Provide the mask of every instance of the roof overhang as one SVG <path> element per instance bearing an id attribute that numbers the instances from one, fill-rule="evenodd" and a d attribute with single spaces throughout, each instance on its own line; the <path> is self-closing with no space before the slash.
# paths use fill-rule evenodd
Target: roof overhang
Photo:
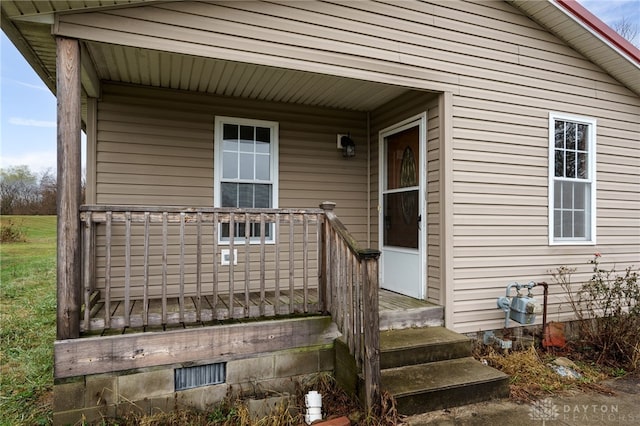
<path id="1" fill-rule="evenodd" d="M 575 0 L 554 0 L 542 1 L 520 0 L 507 0 L 555 35 L 603 69 L 635 93 L 640 95 L 640 50 L 627 41 Z"/>
<path id="2" fill-rule="evenodd" d="M 111 80 L 141 84 L 145 83 L 115 75 L 124 74 L 113 68 L 123 64 L 131 67 L 131 62 L 114 61 L 115 55 L 122 55 L 119 59 L 131 58 L 132 53 L 150 57 L 157 55 L 171 55 L 171 60 L 187 64 L 207 61 L 207 68 L 214 67 L 236 75 L 251 73 L 257 76 L 274 74 L 305 83 L 300 85 L 307 93 L 310 87 L 315 87 L 317 96 L 294 91 L 292 85 L 283 85 L 278 93 L 271 91 L 271 97 L 253 87 L 245 87 L 242 93 L 263 93 L 256 96 L 260 99 L 295 102 L 358 110 L 370 110 L 412 88 L 308 72 L 282 69 L 260 65 L 226 61 L 138 49 L 131 47 L 85 42 L 82 69 L 83 88 L 88 96 L 99 96 L 99 80 Z M 640 51 L 619 36 L 605 24 L 587 11 L 574 0 L 551 0 L 545 1 L 507 0 L 535 21 L 556 35 L 634 92 L 640 96 Z M 112 8 L 135 7 L 143 3 L 160 3 L 164 0 L 81 0 L 74 2 L 52 0 L 47 2 L 23 0 L 4 0 L 0 3 L 2 29 L 53 93 L 55 93 L 55 41 L 51 31 L 51 22 L 58 13 L 93 11 Z M 160 87 L 185 88 L 184 82 L 176 82 L 175 77 L 147 84 Z M 187 86 L 188 90 L 211 92 L 205 83 Z M 228 87 L 212 93 L 237 95 L 239 88 L 233 91 Z M 249 81 L 265 81 L 255 78 Z"/>

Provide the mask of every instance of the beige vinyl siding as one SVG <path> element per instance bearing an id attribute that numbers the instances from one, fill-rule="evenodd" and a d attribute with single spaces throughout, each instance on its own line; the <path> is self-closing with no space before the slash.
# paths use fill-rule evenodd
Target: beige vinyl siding
<path id="1" fill-rule="evenodd" d="M 216 115 L 276 121 L 280 124 L 279 147 L 280 175 L 280 208 L 317 208 L 320 202 L 328 200 L 337 202 L 337 214 L 353 231 L 360 241 L 365 240 L 366 228 L 363 223 L 366 207 L 366 169 L 365 140 L 366 116 L 362 113 L 233 99 L 182 92 L 112 84 L 104 86 L 104 95 L 98 105 L 97 180 L 97 204 L 113 204 L 203 207 L 213 206 L 213 120 Z M 344 159 L 336 146 L 336 133 L 350 133 L 362 152 L 353 159 Z"/>
<path id="2" fill-rule="evenodd" d="M 435 100 L 429 106 L 427 113 L 427 159 L 426 190 L 427 210 L 426 214 L 427 244 L 427 262 L 426 266 L 427 276 L 427 297 L 429 301 L 439 304 L 444 304 L 444 289 L 441 277 L 441 224 L 440 219 L 441 215 L 440 194 L 440 140 L 441 134 L 439 126 L 440 121 L 438 104 Z"/>
<path id="3" fill-rule="evenodd" d="M 213 123 L 216 115 L 277 121 L 279 125 L 279 208 L 317 208 L 322 201 L 329 200 L 337 203 L 336 213 L 363 246 L 367 236 L 366 221 L 367 208 L 366 191 L 366 147 L 365 142 L 366 116 L 362 113 L 224 98 L 177 91 L 108 84 L 103 87 L 103 97 L 98 104 L 98 126 L 96 150 L 96 192 L 98 204 L 197 207 L 213 207 L 214 144 Z M 116 297 L 121 294 L 124 274 L 124 229 L 115 230 L 111 274 Z M 171 226 L 170 237 L 169 289 L 172 294 L 178 292 L 179 230 L 177 226 Z M 157 235 L 151 251 L 151 290 L 157 297 L 161 268 L 161 243 Z M 186 290 L 193 290 L 195 283 L 195 239 L 192 228 L 186 250 Z M 142 278 L 142 235 L 133 236 L 132 285 L 140 285 Z M 336 146 L 336 134 L 349 132 L 361 150 L 355 158 L 345 159 Z M 211 283 L 212 242 L 210 229 L 203 239 L 203 259 L 208 268 L 202 280 Z M 301 236 L 296 234 L 295 262 L 296 268 L 296 287 L 302 286 L 301 269 L 302 261 Z M 288 243 L 282 249 L 281 277 L 288 277 Z M 236 286 L 244 284 L 244 267 L 241 261 L 235 272 Z M 104 286 L 104 262 L 100 261 L 97 272 L 98 286 Z M 315 232 L 312 228 L 310 261 L 315 262 L 317 249 L 314 245 Z M 273 288 L 274 270 L 267 269 L 267 289 Z M 104 246 L 104 229 L 100 229 L 98 244 Z M 288 241 L 288 228 L 282 227 L 283 241 Z M 256 287 L 259 274 L 254 272 L 251 283 Z M 244 256 L 244 245 L 236 246 L 240 257 Z M 272 247 L 266 251 L 272 264 L 274 255 Z M 224 272 L 220 278 L 222 292 L 225 280 Z M 252 259 L 256 259 L 256 248 L 252 247 Z M 98 256 L 102 260 L 105 252 L 99 249 Z"/>
<path id="4" fill-rule="evenodd" d="M 495 306 L 496 298 L 503 295 L 507 284 L 513 281 L 550 281 L 549 271 L 561 265 L 577 267 L 576 281 L 590 277 L 588 261 L 595 250 L 602 253 L 605 266 L 637 264 L 640 257 L 640 151 L 637 136 L 640 132 L 640 97 L 509 4 L 499 1 L 393 2 L 279 2 L 165 3 L 94 13 L 59 15 L 55 33 L 95 41 L 305 71 L 393 84 L 414 89 L 452 92 L 453 101 L 453 133 L 453 278 L 445 284 L 453 287 L 453 324 L 447 325 L 463 332 L 502 327 L 503 315 Z M 597 246 L 548 247 L 547 230 L 547 128 L 549 111 L 571 113 L 597 119 Z M 297 182 L 286 177 L 296 175 L 302 164 L 311 164 L 313 156 L 296 151 L 302 159 L 289 162 L 283 152 L 300 148 L 294 141 L 281 140 L 281 203 L 308 202 L 293 195 Z M 362 201 L 366 193 L 366 166 L 358 161 L 358 173 L 336 162 L 339 179 L 361 178 L 355 186 L 344 187 L 344 200 L 334 200 L 348 204 L 362 187 Z M 387 111 L 372 111 L 372 141 L 386 119 L 403 118 L 402 105 L 391 102 Z M 556 286 L 552 287 L 549 308 L 557 320 L 566 318 L 567 305 Z M 377 150 L 371 147 L 371 208 L 377 207 Z M 319 126 L 327 145 L 334 144 L 337 127 Z M 202 106 L 202 101 L 192 96 L 180 101 L 187 110 Z M 338 213 L 358 229 L 356 217 L 365 218 L 367 214 Z M 204 203 L 203 188 L 195 188 L 187 198 Z M 359 129 L 350 131 L 365 141 L 365 117 Z M 373 230 L 377 229 L 377 214 L 369 210 Z M 310 153 L 321 141 L 309 136 Z M 283 124 L 286 120 L 280 120 L 282 135 L 290 131 Z M 317 171 L 322 180 L 326 170 L 319 166 Z M 224 110 L 225 115 L 242 115 Z"/>

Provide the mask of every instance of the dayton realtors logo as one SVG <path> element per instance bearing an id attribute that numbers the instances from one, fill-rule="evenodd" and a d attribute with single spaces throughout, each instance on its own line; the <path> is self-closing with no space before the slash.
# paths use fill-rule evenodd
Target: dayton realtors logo
<path id="1" fill-rule="evenodd" d="M 548 422 L 559 420 L 565 422 L 577 422 L 585 424 L 595 424 L 599 425 L 612 424 L 636 424 L 640 419 L 640 415 L 626 415 L 619 412 L 619 408 L 617 404 L 564 404 L 560 405 L 554 404 L 552 400 L 548 398 L 533 403 L 530 408 L 529 417 L 536 422 L 541 421 L 543 426 Z"/>

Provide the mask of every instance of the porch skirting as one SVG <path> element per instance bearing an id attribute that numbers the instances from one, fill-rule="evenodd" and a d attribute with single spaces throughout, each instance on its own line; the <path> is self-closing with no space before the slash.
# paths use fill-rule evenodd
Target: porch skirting
<path id="1" fill-rule="evenodd" d="M 318 316 L 305 318 L 264 321 L 175 331 L 140 333 L 128 335 L 75 339 L 55 342 L 54 424 L 75 424 L 84 418 L 86 422 L 98 421 L 105 417 L 116 417 L 130 413 L 151 414 L 160 411 L 168 412 L 178 407 L 209 410 L 229 396 L 271 395 L 275 393 L 294 393 L 297 382 L 321 372 L 334 372 L 334 341 L 340 334 L 329 316 Z M 226 372 L 224 383 L 176 391 L 175 369 L 204 365 L 224 362 Z"/>

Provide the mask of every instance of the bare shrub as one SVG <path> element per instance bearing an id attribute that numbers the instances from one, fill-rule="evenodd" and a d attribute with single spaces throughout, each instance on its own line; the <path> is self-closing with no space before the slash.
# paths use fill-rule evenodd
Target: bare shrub
<path id="1" fill-rule="evenodd" d="M 5 243 L 26 242 L 26 232 L 24 228 L 11 220 L 5 220 L 0 225 L 0 242 Z"/>
<path id="2" fill-rule="evenodd" d="M 600 266 L 601 254 L 597 253 L 589 263 L 593 265 L 593 273 L 591 278 L 576 289 L 571 284 L 571 274 L 576 270 L 562 266 L 552 273 L 553 278 L 565 291 L 572 309 L 579 321 L 578 332 L 579 348 L 586 355 L 591 357 L 596 363 L 615 368 L 622 368 L 632 371 L 639 367 L 640 329 L 640 284 L 638 280 L 638 271 L 629 266 L 621 273 L 615 270 L 615 266 L 608 270 Z"/>

